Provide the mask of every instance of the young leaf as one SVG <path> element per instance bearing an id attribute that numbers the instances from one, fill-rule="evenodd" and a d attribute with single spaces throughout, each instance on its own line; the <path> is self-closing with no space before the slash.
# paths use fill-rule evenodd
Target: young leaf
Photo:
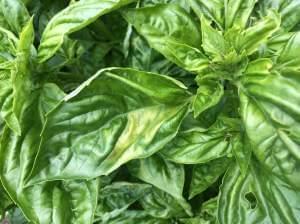
<path id="1" fill-rule="evenodd" d="M 224 38 L 220 32 L 212 27 L 210 23 L 203 17 L 201 17 L 201 21 L 202 41 L 202 46 L 205 52 L 213 57 L 219 57 L 226 54 L 226 46 Z"/>
<path id="2" fill-rule="evenodd" d="M 244 50 L 246 51 L 247 55 L 250 55 L 255 52 L 260 45 L 266 41 L 268 37 L 269 37 L 276 31 L 277 31 L 280 25 L 280 16 L 276 12 L 270 11 L 269 14 L 260 21 L 242 32 L 239 37 L 238 35 L 237 38 L 237 48 L 240 52 Z"/>
<path id="3" fill-rule="evenodd" d="M 215 80 L 210 80 L 202 79 L 204 80 L 199 79 L 196 83 L 200 86 L 199 87 L 195 96 L 193 103 L 194 116 L 197 117 L 203 112 L 208 109 L 218 104 L 221 100 L 223 96 L 224 92 L 224 87 L 219 81 Z"/>

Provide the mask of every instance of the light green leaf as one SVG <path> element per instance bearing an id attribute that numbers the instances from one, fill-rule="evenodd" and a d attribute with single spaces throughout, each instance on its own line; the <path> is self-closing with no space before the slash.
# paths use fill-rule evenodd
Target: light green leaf
<path id="1" fill-rule="evenodd" d="M 21 31 L 25 25 L 26 25 L 30 18 L 30 16 L 24 4 L 21 0 L 1 0 L 1 9 L 3 14 L 6 21 L 14 32 L 17 33 L 21 32 Z"/>
<path id="2" fill-rule="evenodd" d="M 22 114 L 24 110 L 27 106 L 26 104 L 31 102 L 29 101 L 31 92 L 33 90 L 32 81 L 32 76 L 30 67 L 31 59 L 31 51 L 34 38 L 34 33 L 33 22 L 32 17 L 23 29 L 21 33 L 20 32 L 20 37 L 17 48 L 16 67 L 13 71 L 12 69 L 11 79 L 13 90 L 13 101 L 11 109 L 11 117 L 15 117 L 16 121 L 13 130 L 19 135 L 21 134 L 22 130 L 21 126 L 21 122 L 20 122 Z"/>
<path id="3" fill-rule="evenodd" d="M 229 158 L 223 157 L 225 158 L 220 158 L 209 162 L 204 164 L 200 164 L 194 165 L 193 170 L 192 178 L 189 190 L 189 199 L 190 199 L 201 193 L 211 186 L 212 184 L 216 182 L 221 175 L 225 173 L 228 166 L 231 161 Z"/>
<path id="4" fill-rule="evenodd" d="M 300 110 L 299 103 L 300 95 L 299 91 L 300 87 L 300 80 L 297 74 L 292 73 L 283 75 L 277 72 L 268 72 L 264 69 L 245 74 L 241 81 L 242 86 L 240 88 L 241 114 L 245 127 L 246 133 L 252 145 L 253 152 L 262 165 L 266 168 L 295 186 L 300 186 L 300 181 L 299 174 L 300 168 L 299 164 L 300 158 L 300 150 L 299 152 L 300 143 L 299 139 L 300 133 Z M 265 69 L 269 67 L 269 62 L 266 61 Z"/>
<path id="5" fill-rule="evenodd" d="M 298 56 L 299 55 L 300 47 L 300 32 L 297 32 L 293 34 L 286 43 L 282 50 L 281 49 L 280 54 L 276 62 L 278 64 L 279 68 L 284 70 L 287 69 L 293 69 L 298 70 L 300 67 L 300 60 Z"/>
<path id="6" fill-rule="evenodd" d="M 201 20 L 202 42 L 202 46 L 205 52 L 206 53 L 212 56 L 212 58 L 222 56 L 226 54 L 226 46 L 224 38 L 221 32 L 213 28 L 208 20 L 206 20 L 202 15 Z"/>
<path id="7" fill-rule="evenodd" d="M 247 176 L 243 177 L 240 172 L 237 166 L 233 165 L 227 172 L 223 180 L 218 205 L 218 219 L 220 224 L 230 224 L 234 223 L 245 224 L 268 223 L 289 223 L 294 224 L 299 223 L 300 219 L 299 211 L 300 193 L 290 186 L 283 182 L 278 178 L 270 173 L 264 171 L 262 167 L 258 167 L 252 166 L 251 169 Z"/>
<path id="8" fill-rule="evenodd" d="M 174 138 L 187 111 L 187 104 L 191 96 L 181 83 L 168 77 L 151 73 L 141 72 L 136 70 L 123 68 L 111 68 L 100 71 L 67 96 L 54 111 L 48 114 L 46 125 L 42 134 L 42 142 L 32 175 L 31 183 L 59 179 L 90 178 L 109 174 L 130 160 L 147 157 L 162 149 L 164 145 Z"/>
<path id="9" fill-rule="evenodd" d="M 0 50 L 0 63 L 3 63 L 13 59 L 16 55 L 17 49 L 16 51 L 18 39 L 16 37 L 12 32 L 4 28 L 0 27 L 0 37 L 1 41 Z"/>
<path id="10" fill-rule="evenodd" d="M 279 14 L 273 11 L 270 11 L 268 15 L 262 19 L 252 26 L 243 31 L 238 35 L 237 36 L 237 41 L 236 46 L 237 48 L 241 53 L 244 49 L 246 52 L 248 56 L 258 50 L 258 47 L 262 44 L 266 42 L 267 38 L 269 38 L 273 33 L 277 31 L 280 26 L 280 18 Z"/>
<path id="11" fill-rule="evenodd" d="M 138 32 L 147 40 L 151 47 L 163 54 L 165 57 L 179 66 L 191 72 L 197 72 L 207 67 L 208 65 L 208 61 L 206 57 L 199 49 L 201 45 L 201 34 L 197 25 L 186 11 L 178 6 L 173 4 L 165 5 L 161 4 L 152 7 L 148 7 L 123 11 L 123 15 L 128 22 L 133 25 Z"/>
<path id="12" fill-rule="evenodd" d="M 182 131 L 178 134 L 174 140 L 165 146 L 161 153 L 165 158 L 176 163 L 191 164 L 205 163 L 210 161 L 230 154 L 232 150 L 232 137 L 239 133 L 238 125 L 235 120 L 223 120 L 219 119 L 211 128 L 205 129 L 198 127 L 193 127 L 187 130 Z"/>
<path id="13" fill-rule="evenodd" d="M 257 0 L 225 0 L 224 2 L 225 16 L 225 28 L 226 30 L 234 26 L 238 27 L 242 29 L 246 27 L 248 23 L 249 18 Z"/>
<path id="14" fill-rule="evenodd" d="M 224 88 L 221 82 L 217 80 L 201 79 L 199 78 L 197 81 L 199 87 L 196 94 L 194 98 L 193 104 L 194 116 L 197 117 L 203 112 L 208 109 L 218 104 L 222 98 L 224 93 Z"/>
<path id="15" fill-rule="evenodd" d="M 41 43 L 39 47 L 38 56 L 39 62 L 43 62 L 52 57 L 62 44 L 65 36 L 81 29 L 95 21 L 99 17 L 110 12 L 119 8 L 135 1 L 136 0 L 87 0 L 83 1 L 79 1 L 75 3 L 70 5 L 65 9 L 59 13 L 54 16 L 48 24 L 42 36 Z"/>
<path id="16" fill-rule="evenodd" d="M 262 57 L 266 57 L 271 56 L 278 53 L 278 51 L 282 50 L 282 48 L 286 46 L 286 44 L 289 40 L 294 34 L 295 33 L 280 33 L 274 35 L 267 41 L 266 46 L 262 46 L 260 50 L 259 50 L 262 56 Z M 266 55 L 268 56 L 263 56 Z"/>

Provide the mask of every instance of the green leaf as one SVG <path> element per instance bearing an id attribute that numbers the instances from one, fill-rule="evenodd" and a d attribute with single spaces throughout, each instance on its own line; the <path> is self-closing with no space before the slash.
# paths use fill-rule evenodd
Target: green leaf
<path id="1" fill-rule="evenodd" d="M 83 1 L 79 1 L 72 4 L 62 11 L 54 16 L 48 24 L 43 34 L 39 48 L 38 54 L 38 58 L 39 62 L 43 62 L 52 57 L 62 44 L 64 40 L 64 36 L 72 33 L 81 29 L 95 21 L 99 17 L 110 12 L 119 8 L 135 1 L 135 0 L 87 0 Z"/>
<path id="2" fill-rule="evenodd" d="M 16 119 L 16 123 L 13 127 L 13 131 L 20 135 L 22 131 L 20 120 L 24 109 L 30 101 L 29 102 L 31 91 L 33 90 L 32 83 L 32 76 L 30 67 L 31 59 L 31 51 L 34 38 L 34 33 L 33 22 L 32 17 L 23 29 L 21 33 L 20 32 L 20 37 L 17 48 L 16 67 L 13 71 L 12 69 L 11 79 L 13 91 L 13 101 L 11 109 L 11 115 L 13 119 Z"/>
<path id="3" fill-rule="evenodd" d="M 218 104 L 221 100 L 223 96 L 224 92 L 224 88 L 221 82 L 217 80 L 203 79 L 198 79 L 197 82 L 199 87 L 195 96 L 193 103 L 194 116 L 197 117 L 202 113 L 208 109 Z"/>
<path id="4" fill-rule="evenodd" d="M 140 179 L 145 182 L 153 185 L 159 189 L 171 195 L 175 199 L 171 199 L 170 196 L 164 196 L 167 200 L 175 200 L 178 205 L 185 210 L 187 214 L 192 215 L 190 206 L 182 196 L 185 178 L 184 168 L 182 164 L 177 164 L 167 161 L 158 155 L 153 155 L 153 156 L 140 160 L 134 160 L 128 164 L 129 170 L 132 175 Z M 144 206 L 148 207 L 148 203 L 158 203 L 154 200 L 158 197 L 156 193 L 145 196 L 145 201 L 143 200 Z M 156 217 L 162 217 L 159 215 L 153 215 Z M 155 213 L 160 213 L 162 211 L 156 211 Z M 163 193 L 159 193 L 159 195 L 164 195 Z"/>
<path id="5" fill-rule="evenodd" d="M 224 0 L 209 0 L 211 1 L 203 0 L 189 0 L 191 7 L 195 12 L 200 19 L 203 15 L 208 19 L 211 20 L 217 24 L 218 28 L 222 30 L 224 26 Z"/>
<path id="6" fill-rule="evenodd" d="M 263 46 L 260 50 L 262 54 L 261 53 L 261 57 L 272 57 L 273 54 L 277 54 L 286 44 L 289 39 L 295 34 L 293 33 L 278 33 L 280 34 L 276 34 L 267 41 L 267 46 Z M 268 56 L 265 56 L 266 55 Z"/>
<path id="7" fill-rule="evenodd" d="M 207 20 L 202 16 L 201 19 L 202 42 L 202 46 L 205 52 L 213 57 L 219 57 L 226 54 L 226 46 L 224 38 L 221 32 L 220 32 L 212 27 L 209 21 Z"/>
<path id="8" fill-rule="evenodd" d="M 24 188 L 24 182 L 32 167 L 34 158 L 37 153 L 40 140 L 40 135 L 42 128 L 42 122 L 39 116 L 42 113 L 38 110 L 40 102 L 39 97 L 41 91 L 53 91 L 52 94 L 48 93 L 48 95 L 55 95 L 56 88 L 50 89 L 50 85 L 46 87 L 48 88 L 35 91 L 30 94 L 30 103 L 22 115 L 23 132 L 21 136 L 16 135 L 10 129 L 6 127 L 1 139 L 0 158 L 0 175 L 1 181 L 12 199 L 20 208 L 28 220 L 34 223 L 55 223 L 59 224 L 68 223 L 91 223 L 96 205 L 98 184 L 98 180 L 82 181 L 70 181 L 66 182 L 62 181 L 49 182 Z M 55 105 L 51 101 L 50 105 Z M 46 108 L 51 108 L 49 104 Z M 62 93 L 58 92 L 58 96 Z M 44 106 L 47 102 L 43 102 Z"/>
<path id="9" fill-rule="evenodd" d="M 26 25 L 30 18 L 30 16 L 24 4 L 21 0 L 1 0 L 1 9 L 3 14 L 6 21 L 14 32 L 17 33 L 21 32 L 21 31 L 25 25 Z"/>
<path id="10" fill-rule="evenodd" d="M 115 182 L 110 185 L 106 186 L 99 191 L 99 196 L 96 214 L 102 222 L 107 223 L 113 217 L 118 213 L 122 213 L 132 204 L 151 191 L 151 185 L 143 184 L 132 183 L 122 182 Z"/>
<path id="11" fill-rule="evenodd" d="M 147 40 L 151 47 L 164 55 L 165 57 L 179 66 L 191 72 L 197 72 L 207 67 L 208 65 L 208 61 L 206 57 L 199 49 L 201 45 L 201 34 L 197 25 L 187 12 L 183 9 L 176 5 L 171 4 L 167 5 L 162 4 L 151 7 L 148 7 L 123 11 L 123 14 L 126 20 Z"/>
<path id="12" fill-rule="evenodd" d="M 3 63 L 13 59 L 14 56 L 16 56 L 16 52 L 17 44 L 18 40 L 12 32 L 4 28 L 0 27 L 0 37 L 1 41 L 0 50 L 0 63 Z"/>
<path id="13" fill-rule="evenodd" d="M 174 140 L 165 146 L 161 153 L 165 158 L 176 163 L 191 164 L 205 163 L 210 161 L 230 154 L 232 150 L 232 141 L 234 135 L 239 134 L 239 129 L 236 127 L 237 125 L 235 120 L 219 119 L 211 128 L 205 129 L 198 127 L 193 127 L 187 130 L 180 131 Z"/>
<path id="14" fill-rule="evenodd" d="M 100 224 L 108 224 L 106 223 L 113 224 L 130 224 L 134 223 L 151 224 L 169 224 L 170 222 L 170 220 L 165 219 L 161 219 L 152 217 L 146 213 L 139 210 L 135 211 L 127 211 L 117 215 L 118 216 L 112 217 L 108 220 L 104 222 L 100 222 Z"/>
<path id="15" fill-rule="evenodd" d="M 229 224 L 236 223 L 243 224 L 266 223 L 289 223 L 294 224 L 299 223 L 300 219 L 299 210 L 300 196 L 299 192 L 275 176 L 265 171 L 260 167 L 252 166 L 251 169 L 247 176 L 243 177 L 240 172 L 237 166 L 233 165 L 227 172 L 223 180 L 218 205 L 218 219 L 220 224 Z"/>
<path id="16" fill-rule="evenodd" d="M 4 188 L 3 187 L 1 181 L 0 184 L 0 221 L 2 217 L 2 214 L 5 214 L 6 211 L 9 206 L 13 204 L 13 203 L 7 194 Z"/>
<path id="17" fill-rule="evenodd" d="M 290 31 L 298 25 L 300 20 L 300 4 L 298 0 L 280 0 L 276 1 L 270 0 L 263 0 L 265 1 L 260 1 L 258 2 L 260 9 L 260 13 L 264 15 L 266 15 L 269 9 L 274 9 L 280 13 L 282 19 L 281 28 L 285 31 Z"/>
<path id="18" fill-rule="evenodd" d="M 167 219 L 165 218 L 180 217 L 186 217 L 187 215 L 192 216 L 193 214 L 191 210 L 191 206 L 185 201 L 177 199 L 173 197 L 169 194 L 165 192 L 155 188 L 153 188 L 151 193 L 146 195 L 142 198 L 139 201 L 146 212 L 147 213 L 153 217 L 162 218 Z"/>
<path id="19" fill-rule="evenodd" d="M 283 48 L 280 52 L 280 54 L 276 62 L 279 66 L 279 69 L 285 70 L 286 69 L 293 69 L 298 70 L 300 67 L 300 60 L 298 56 L 297 56 L 299 52 L 300 48 L 300 32 L 296 32 L 290 37 Z"/>
<path id="20" fill-rule="evenodd" d="M 211 186 L 212 184 L 216 182 L 221 175 L 225 173 L 228 166 L 231 161 L 231 160 L 225 157 L 224 158 L 220 158 L 209 162 L 204 164 L 200 164 L 194 165 L 193 170 L 192 178 L 189 191 L 189 199 L 190 199 L 201 193 Z"/>
<path id="21" fill-rule="evenodd" d="M 147 183 L 149 183 L 162 190 L 170 194 L 176 198 L 182 198 L 185 176 L 184 169 L 183 165 L 174 163 L 167 161 L 158 155 L 154 155 L 145 159 L 135 160 L 131 161 L 128 165 L 129 170 L 132 175 L 138 178 Z"/>
<path id="22" fill-rule="evenodd" d="M 192 218 L 186 218 L 180 219 L 180 223 L 187 224 L 216 224 L 218 223 L 217 218 L 217 210 L 218 206 L 217 202 L 217 197 L 213 198 L 212 198 L 206 201 L 201 205 L 201 209 L 200 213 L 196 216 Z"/>
<path id="23" fill-rule="evenodd" d="M 225 28 L 226 30 L 234 26 L 238 27 L 242 29 L 246 27 L 248 23 L 248 21 L 257 0 L 225 0 L 224 2 L 224 6 L 225 12 L 224 10 L 225 16 Z"/>
<path id="24" fill-rule="evenodd" d="M 270 11 L 268 15 L 261 20 L 257 22 L 257 23 L 243 31 L 237 36 L 237 48 L 240 52 L 244 50 L 246 51 L 247 55 L 253 54 L 257 50 L 260 45 L 266 42 L 267 38 L 269 38 L 273 33 L 277 31 L 280 26 L 280 18 L 279 14 L 273 11 Z"/>
<path id="25" fill-rule="evenodd" d="M 123 68 L 111 68 L 100 71 L 67 96 L 54 111 L 48 114 L 46 125 L 42 134 L 42 141 L 30 182 L 39 182 L 44 180 L 90 178 L 109 174 L 130 160 L 147 157 L 162 149 L 164 145 L 174 138 L 187 111 L 187 105 L 190 95 L 181 83 L 165 76 Z M 55 168 L 51 165 L 55 163 Z"/>
<path id="26" fill-rule="evenodd" d="M 299 140 L 300 132 L 300 110 L 299 103 L 300 95 L 299 91 L 300 85 L 300 80 L 297 74 L 292 73 L 282 75 L 276 71 L 272 72 L 267 72 L 265 68 L 269 68 L 269 61 L 266 60 L 262 70 L 253 71 L 245 74 L 241 81 L 242 86 L 240 88 L 241 114 L 245 127 L 246 133 L 252 145 L 253 152 L 262 165 L 266 168 L 295 186 L 299 186 L 300 182 L 298 173 L 300 168 L 299 164 L 300 156 L 299 150 L 300 144 Z"/>
<path id="27" fill-rule="evenodd" d="M 251 158 L 252 154 L 252 148 L 251 143 L 248 138 L 246 134 L 242 131 L 241 130 L 241 134 L 234 137 L 232 141 L 232 151 L 238 165 L 242 174 L 242 175 L 246 175 Z"/>

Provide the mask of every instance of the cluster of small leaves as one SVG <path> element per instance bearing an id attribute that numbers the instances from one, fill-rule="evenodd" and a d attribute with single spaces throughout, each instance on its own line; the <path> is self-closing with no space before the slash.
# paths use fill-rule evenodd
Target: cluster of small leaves
<path id="1" fill-rule="evenodd" d="M 300 219 L 300 30 L 300 1 L 294 0 L 69 0 L 0 0 L 0 222 L 16 224 L 136 224 L 299 224 Z"/>

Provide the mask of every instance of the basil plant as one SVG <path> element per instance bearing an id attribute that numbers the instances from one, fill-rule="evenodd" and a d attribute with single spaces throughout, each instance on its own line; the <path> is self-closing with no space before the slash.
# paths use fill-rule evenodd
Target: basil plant
<path id="1" fill-rule="evenodd" d="M 300 224 L 300 2 L 296 0 L 72 0 L 0 0 L 0 219 L 3 223 L 22 224 L 283 224 Z"/>

